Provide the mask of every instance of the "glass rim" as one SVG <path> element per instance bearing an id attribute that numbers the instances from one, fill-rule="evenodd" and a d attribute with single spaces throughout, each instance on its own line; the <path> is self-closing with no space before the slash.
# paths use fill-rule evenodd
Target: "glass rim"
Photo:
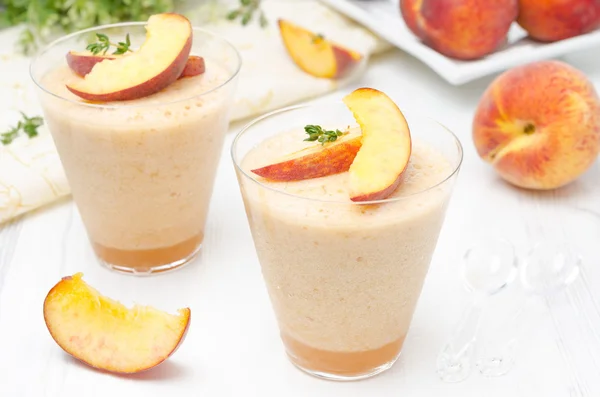
<path id="1" fill-rule="evenodd" d="M 230 154 L 235 167 L 243 176 L 262 188 L 291 197 L 302 199 L 314 202 L 337 204 L 364 205 L 370 205 L 390 203 L 399 201 L 420 195 L 443 185 L 455 176 L 460 169 L 464 158 L 464 149 L 458 137 L 448 128 L 439 122 L 432 118 L 408 111 L 406 113 L 414 115 L 422 119 L 426 119 L 436 124 L 450 135 L 456 145 L 458 152 L 458 161 L 452 166 L 452 171 L 440 181 L 419 191 L 404 195 L 377 200 L 366 201 L 360 202 L 336 200 L 330 200 L 308 197 L 286 192 L 286 191 L 266 184 L 255 178 L 242 168 L 235 152 L 239 139 L 254 126 L 270 117 L 290 111 L 314 107 L 336 107 L 345 106 L 344 103 L 330 102 L 297 105 L 281 108 L 267 113 L 252 120 L 243 126 L 233 139 L 230 150 Z M 407 117 L 407 122 L 411 122 Z"/>
<path id="2" fill-rule="evenodd" d="M 145 26 L 148 21 L 141 21 L 139 22 L 124 22 L 102 25 L 81 30 L 74 32 L 56 39 L 51 42 L 38 51 L 29 64 L 29 74 L 35 85 L 44 92 L 60 100 L 79 105 L 88 107 L 105 109 L 140 108 L 152 106 L 160 106 L 173 104 L 204 96 L 220 89 L 226 86 L 234 80 L 241 70 L 242 60 L 240 53 L 233 44 L 223 37 L 206 29 L 192 26 L 192 31 L 204 33 L 220 41 L 232 49 L 236 59 L 236 65 L 235 69 L 225 81 L 209 90 L 193 96 L 162 103 L 142 104 L 126 105 L 127 101 L 122 101 L 126 104 L 103 104 L 93 103 L 66 98 L 50 91 L 45 87 L 35 78 L 33 70 L 34 66 L 44 54 L 52 50 L 53 47 L 65 41 L 84 34 L 104 29 L 115 28 L 130 26 Z"/>

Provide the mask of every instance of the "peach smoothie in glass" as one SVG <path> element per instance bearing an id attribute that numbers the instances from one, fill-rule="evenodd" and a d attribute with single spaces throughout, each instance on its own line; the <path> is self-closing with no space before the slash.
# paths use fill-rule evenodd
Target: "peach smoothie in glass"
<path id="1" fill-rule="evenodd" d="M 274 112 L 251 123 L 240 132 L 233 144 L 232 153 L 257 254 L 287 354 L 296 366 L 312 375 L 335 380 L 363 379 L 389 369 L 398 357 L 407 334 L 444 218 L 445 212 L 462 159 L 462 146 L 451 132 L 433 120 L 409 114 L 405 116 L 384 93 L 363 87 L 344 98 L 345 104 L 298 106 Z"/>
<path id="2" fill-rule="evenodd" d="M 76 203 L 94 250 L 101 262 L 116 270 L 138 274 L 161 272 L 181 266 L 191 260 L 200 249 L 217 167 L 228 123 L 240 60 L 236 49 L 224 40 L 204 30 L 193 28 L 186 18 L 177 14 L 159 14 L 151 17 L 147 23 L 128 23 L 104 26 L 76 33 L 56 41 L 38 55 L 31 65 L 32 77 L 37 85 L 44 115 L 60 156 Z"/>

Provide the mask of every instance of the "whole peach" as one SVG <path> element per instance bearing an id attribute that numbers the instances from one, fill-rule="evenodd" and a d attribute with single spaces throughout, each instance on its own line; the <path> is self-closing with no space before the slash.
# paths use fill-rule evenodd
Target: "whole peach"
<path id="1" fill-rule="evenodd" d="M 583 34 L 592 31 L 600 26 L 600 0 L 519 0 L 519 15 L 517 21 L 529 34 L 533 38 L 542 41 L 548 42 L 560 40 Z"/>
<path id="2" fill-rule="evenodd" d="M 401 13 L 409 29 L 426 44 L 435 50 L 447 56 L 459 59 L 477 59 L 493 52 L 505 43 L 507 33 L 513 21 L 517 18 L 518 6 L 518 0 L 400 0 L 400 7 Z"/>
<path id="3" fill-rule="evenodd" d="M 593 86 L 583 73 L 564 63 L 556 61 L 541 61 L 513 68 L 496 78 L 484 93 L 477 108 L 473 123 L 473 141 L 480 157 L 492 164 L 501 177 L 519 187 L 534 189 L 553 189 L 567 184 L 576 179 L 594 163 L 600 149 L 600 100 Z"/>

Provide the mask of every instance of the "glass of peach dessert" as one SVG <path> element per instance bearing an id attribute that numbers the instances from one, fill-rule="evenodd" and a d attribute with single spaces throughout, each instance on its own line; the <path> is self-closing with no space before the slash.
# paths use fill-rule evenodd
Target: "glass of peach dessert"
<path id="1" fill-rule="evenodd" d="M 408 113 L 404 114 L 388 96 L 374 89 L 362 88 L 350 93 L 340 104 L 296 106 L 273 112 L 250 123 L 238 134 L 233 143 L 232 154 L 257 254 L 286 351 L 293 364 L 312 375 L 333 380 L 352 380 L 370 377 L 391 367 L 400 354 L 435 247 L 462 158 L 462 148 L 457 138 L 447 129 L 431 119 Z"/>
<path id="2" fill-rule="evenodd" d="M 189 20 L 179 14 L 156 14 L 145 23 L 125 23 L 98 27 L 71 34 L 50 44 L 32 61 L 31 74 L 37 86 L 44 115 L 60 156 L 76 203 L 94 250 L 101 262 L 116 270 L 137 274 L 156 273 L 179 267 L 192 259 L 200 249 L 217 167 L 228 125 L 237 76 L 241 65 L 240 56 L 234 47 L 214 34 L 191 26 Z"/>

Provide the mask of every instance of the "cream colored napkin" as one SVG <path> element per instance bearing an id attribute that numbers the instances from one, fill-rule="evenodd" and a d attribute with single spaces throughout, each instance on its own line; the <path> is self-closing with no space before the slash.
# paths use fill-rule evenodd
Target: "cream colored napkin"
<path id="1" fill-rule="evenodd" d="M 216 3 L 207 3 L 187 13 L 192 22 L 223 35 L 239 49 L 243 60 L 233 114 L 234 120 L 255 116 L 268 111 L 330 92 L 348 82 L 315 78 L 303 72 L 292 62 L 283 46 L 276 23 L 277 18 L 284 18 L 306 27 L 313 28 L 327 37 L 362 53 L 366 56 L 387 48 L 386 44 L 366 30 L 314 0 L 289 1 L 264 1 L 263 7 L 266 15 L 271 22 L 267 29 L 261 29 L 256 22 L 243 28 L 238 22 L 230 22 L 210 16 L 223 13 L 214 7 L 225 7 Z M 40 136 L 30 139 L 23 137 L 6 146 L 0 145 L 0 223 L 71 193 L 49 132 L 42 126 Z M 29 115 L 41 115 L 35 91 L 28 72 L 30 59 L 16 54 L 12 50 L 19 32 L 18 28 L 0 31 L 0 131 L 4 131 L 18 122 L 21 110 Z"/>

